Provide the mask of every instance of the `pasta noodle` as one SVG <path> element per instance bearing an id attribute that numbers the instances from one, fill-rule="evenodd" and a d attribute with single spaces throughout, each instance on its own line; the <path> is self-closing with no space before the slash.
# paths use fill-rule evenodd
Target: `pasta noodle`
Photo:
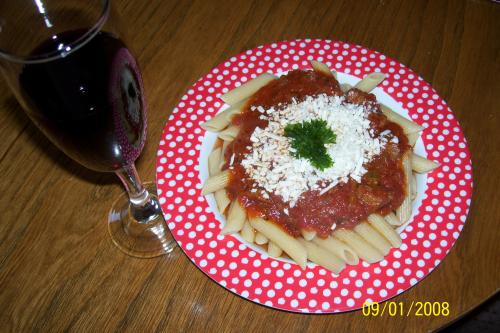
<path id="1" fill-rule="evenodd" d="M 417 186 L 416 177 L 413 173 L 410 178 L 410 195 L 411 201 L 414 201 L 416 197 L 417 193 Z"/>
<path id="2" fill-rule="evenodd" d="M 316 236 L 316 231 L 312 231 L 303 229 L 301 232 L 302 235 L 305 240 L 309 241 L 315 238 Z"/>
<path id="3" fill-rule="evenodd" d="M 267 237 L 263 234 L 259 232 L 256 232 L 255 239 L 255 243 L 259 245 L 263 245 L 268 243 L 269 241 Z"/>
<path id="4" fill-rule="evenodd" d="M 365 92 L 369 92 L 372 90 L 386 78 L 386 75 L 382 73 L 375 72 L 370 74 L 369 74 L 356 84 L 355 87 L 356 88 L 360 90 Z"/>
<path id="5" fill-rule="evenodd" d="M 239 102 L 249 97 L 259 90 L 259 89 L 267 84 L 272 80 L 276 79 L 276 76 L 266 73 L 265 73 L 249 81 L 234 89 L 228 92 L 221 96 L 221 99 L 226 103 L 230 105 L 234 105 Z"/>
<path id="6" fill-rule="evenodd" d="M 221 131 L 229 125 L 234 115 L 235 115 L 241 112 L 243 108 L 246 103 L 247 99 L 244 99 L 236 104 L 221 112 L 209 120 L 201 124 L 200 126 L 208 131 L 215 132 Z"/>
<path id="7" fill-rule="evenodd" d="M 260 218 L 251 218 L 250 222 L 253 227 L 260 232 L 286 252 L 301 268 L 305 268 L 307 260 L 307 252 L 305 248 L 298 240 L 284 232 L 280 227 L 271 222 L 264 220 Z"/>
<path id="8" fill-rule="evenodd" d="M 370 214 L 368 218 L 369 223 L 381 234 L 386 238 L 393 247 L 398 248 L 402 245 L 402 241 L 400 237 L 397 233 L 386 221 L 381 215 L 375 214 Z"/>
<path id="9" fill-rule="evenodd" d="M 227 216 L 226 223 L 221 232 L 222 235 L 238 232 L 243 228 L 246 218 L 246 212 L 237 199 L 236 199 L 230 204 Z"/>
<path id="10" fill-rule="evenodd" d="M 352 86 L 348 84 L 340 84 L 340 87 L 343 92 L 346 92 L 352 88 Z"/>
<path id="11" fill-rule="evenodd" d="M 413 146 L 411 147 L 415 146 L 415 145 L 417 141 L 420 136 L 420 134 L 419 132 L 416 132 L 412 133 L 408 133 L 407 136 L 409 145 Z"/>
<path id="12" fill-rule="evenodd" d="M 345 266 L 345 262 L 330 252 L 320 247 L 313 243 L 307 241 L 299 237 L 298 240 L 305 248 L 307 252 L 307 258 L 311 260 L 311 261 L 328 269 L 336 274 L 343 270 Z"/>
<path id="13" fill-rule="evenodd" d="M 372 245 L 378 250 L 385 256 L 389 251 L 392 245 L 382 236 L 367 223 L 363 222 L 354 227 L 354 231 Z"/>
<path id="14" fill-rule="evenodd" d="M 396 214 L 399 220 L 403 223 L 407 222 L 410 218 L 412 213 L 411 188 L 411 179 L 412 175 L 411 168 L 410 154 L 406 153 L 403 157 L 402 163 L 405 179 L 406 188 L 405 191 L 405 197 L 400 207 L 396 209 Z"/>
<path id="15" fill-rule="evenodd" d="M 387 223 L 394 226 L 400 226 L 402 223 L 393 212 L 391 212 L 384 217 Z"/>
<path id="16" fill-rule="evenodd" d="M 351 247 L 356 253 L 359 257 L 368 263 L 374 263 L 383 260 L 383 254 L 364 239 L 352 230 L 342 229 L 338 229 L 334 232 L 334 236 Z"/>
<path id="17" fill-rule="evenodd" d="M 237 135 L 239 131 L 239 127 L 237 126 L 231 126 L 218 133 L 219 138 L 220 138 L 225 141 L 233 141 L 234 139 Z"/>
<path id="18" fill-rule="evenodd" d="M 222 148 L 218 148 L 213 150 L 210 154 L 208 159 L 208 163 L 209 175 L 212 176 L 219 173 L 220 171 L 221 158 L 221 154 Z"/>
<path id="19" fill-rule="evenodd" d="M 221 169 L 225 162 L 224 160 L 224 157 L 228 148 L 228 147 L 231 142 L 232 141 L 227 141 L 223 140 L 222 146 L 221 157 L 220 167 Z"/>
<path id="20" fill-rule="evenodd" d="M 269 242 L 268 245 L 268 254 L 272 257 L 277 258 L 281 256 L 283 252 L 281 248 L 273 242 Z"/>
<path id="21" fill-rule="evenodd" d="M 336 73 L 335 71 L 331 71 L 329 67 L 323 63 L 315 60 L 311 60 L 310 62 L 313 69 L 317 72 L 322 73 L 328 76 L 336 78 Z"/>
<path id="22" fill-rule="evenodd" d="M 429 172 L 433 170 L 439 166 L 439 163 L 429 160 L 425 158 L 414 153 L 411 156 L 411 167 L 415 172 L 420 173 L 425 173 Z"/>
<path id="23" fill-rule="evenodd" d="M 382 111 L 387 118 L 391 121 L 396 123 L 402 127 L 405 134 L 408 134 L 422 131 L 424 128 L 421 126 L 413 122 L 393 111 L 389 108 L 386 106 L 382 104 L 380 104 L 381 108 Z"/>
<path id="24" fill-rule="evenodd" d="M 313 241 L 314 243 L 336 255 L 350 265 L 357 265 L 359 261 L 357 254 L 346 244 L 332 237 L 328 237 L 324 239 L 317 237 Z"/>
<path id="25" fill-rule="evenodd" d="M 220 173 L 210 177 L 207 179 L 202 188 L 202 195 L 203 195 L 214 192 L 218 190 L 223 189 L 226 187 L 229 182 L 230 176 L 230 172 L 229 170 L 225 170 Z"/>
<path id="26" fill-rule="evenodd" d="M 248 220 L 246 220 L 242 228 L 241 233 L 242 238 L 247 242 L 251 244 L 254 243 L 255 237 L 255 232 L 250 223 Z"/>
<path id="27" fill-rule="evenodd" d="M 219 212 L 224 213 L 226 209 L 229 205 L 231 201 L 228 197 L 225 189 L 219 189 L 214 192 L 214 196 Z"/>

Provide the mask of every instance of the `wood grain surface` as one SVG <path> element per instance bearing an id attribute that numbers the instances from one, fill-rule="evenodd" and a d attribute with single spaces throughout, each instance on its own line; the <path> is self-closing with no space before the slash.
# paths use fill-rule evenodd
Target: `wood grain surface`
<path id="1" fill-rule="evenodd" d="M 170 112 L 188 87 L 220 62 L 242 51 L 269 42 L 302 37 L 326 38 L 355 43 L 377 50 L 407 65 L 430 82 L 451 107 L 462 126 L 473 156 L 474 190 L 471 210 L 463 232 L 453 249 L 439 267 L 419 284 L 393 300 L 408 304 L 414 301 L 448 301 L 452 310 L 449 317 L 363 317 L 361 311 L 332 315 L 304 315 L 288 313 L 253 304 L 219 287 L 194 266 L 178 248 L 167 257 L 140 260 L 128 257 L 115 248 L 107 234 L 106 215 L 113 201 L 123 190 L 113 174 L 100 174 L 84 169 L 55 148 L 28 120 L 4 82 L 0 87 L 0 332 L 57 331 L 102 332 L 106 331 L 229 332 L 419 332 L 436 330 L 471 310 L 498 290 L 500 283 L 499 255 L 500 185 L 500 115 L 500 5 L 489 1 L 422 1 L 314 1 L 300 0 L 278 1 L 236 0 L 226 1 L 123 0 L 115 2 L 130 29 L 130 42 L 141 65 L 149 107 L 148 143 L 137 166 L 144 179 L 154 179 L 155 153 L 164 124 Z"/>

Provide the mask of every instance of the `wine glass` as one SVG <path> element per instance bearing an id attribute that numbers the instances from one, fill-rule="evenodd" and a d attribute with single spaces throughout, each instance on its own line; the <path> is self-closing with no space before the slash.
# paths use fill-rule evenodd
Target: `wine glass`
<path id="1" fill-rule="evenodd" d="M 132 256 L 144 258 L 153 257 L 170 252 L 175 244 L 163 218 L 156 193 L 154 183 L 142 184 L 134 165 L 144 146 L 146 135 L 146 108 L 141 75 L 136 61 L 124 43 L 126 39 L 124 28 L 110 0 L 15 0 L 0 3 L 0 68 L 9 86 L 27 114 L 40 130 L 60 149 L 83 166 L 96 171 L 116 173 L 123 183 L 128 195 L 121 195 L 114 203 L 108 216 L 108 229 L 114 243 L 123 251 Z"/>

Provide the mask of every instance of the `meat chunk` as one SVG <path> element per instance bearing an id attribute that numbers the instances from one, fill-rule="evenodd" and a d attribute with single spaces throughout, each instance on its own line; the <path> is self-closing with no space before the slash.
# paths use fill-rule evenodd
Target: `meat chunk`
<path id="1" fill-rule="evenodd" d="M 383 205 L 385 200 L 384 198 L 385 192 L 377 193 L 376 189 L 373 188 L 369 186 L 364 185 L 360 185 L 357 189 L 357 195 L 358 199 L 365 203 L 365 205 L 372 207 L 377 208 Z"/>
<path id="2" fill-rule="evenodd" d="M 364 92 L 356 88 L 352 88 L 346 92 L 345 95 L 346 101 L 353 104 L 363 105 L 369 107 L 378 112 L 381 112 L 380 107 L 380 106 L 377 102 L 376 97 L 375 95 L 370 93 Z"/>

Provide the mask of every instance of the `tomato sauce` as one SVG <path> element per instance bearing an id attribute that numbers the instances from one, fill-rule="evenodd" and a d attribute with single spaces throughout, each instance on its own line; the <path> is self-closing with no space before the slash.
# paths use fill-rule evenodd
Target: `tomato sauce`
<path id="1" fill-rule="evenodd" d="M 229 168 L 230 157 L 234 154 L 231 177 L 227 189 L 229 197 L 233 200 L 237 198 L 251 216 L 258 216 L 271 221 L 282 227 L 286 232 L 295 237 L 300 236 L 300 230 L 304 229 L 314 231 L 321 237 L 327 237 L 331 232 L 333 223 L 338 228 L 352 228 L 373 213 L 385 215 L 400 206 L 405 196 L 405 180 L 402 164 L 402 157 L 410 148 L 407 139 L 399 125 L 388 120 L 382 113 L 374 95 L 360 91 L 354 88 L 344 94 L 335 78 L 317 72 L 296 70 L 290 72 L 262 88 L 250 98 L 243 112 L 233 119 L 233 124 L 240 126 L 240 131 L 225 153 L 225 168 Z M 251 148 L 250 137 L 256 127 L 267 127 L 267 120 L 259 119 L 260 112 L 249 110 L 251 106 L 273 107 L 278 110 L 284 107 L 294 99 L 299 102 L 310 96 L 316 96 L 320 94 L 335 96 L 345 96 L 347 103 L 362 104 L 373 111 L 369 115 L 370 125 L 376 135 L 388 129 L 399 139 L 398 143 L 387 143 L 381 153 L 365 165 L 367 172 L 359 183 L 351 179 L 347 182 L 339 184 L 321 196 L 318 191 L 305 191 L 292 209 L 280 196 L 269 193 L 269 198 L 265 198 L 260 194 L 261 186 L 257 192 L 250 191 L 256 182 L 247 175 L 240 163 Z"/>

